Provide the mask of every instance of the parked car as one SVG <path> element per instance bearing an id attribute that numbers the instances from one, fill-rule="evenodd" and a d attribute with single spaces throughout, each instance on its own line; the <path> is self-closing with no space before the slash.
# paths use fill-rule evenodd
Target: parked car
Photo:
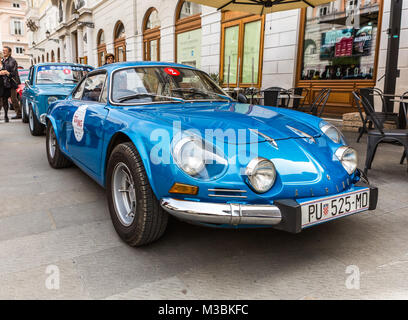
<path id="1" fill-rule="evenodd" d="M 35 136 L 43 135 L 45 127 L 41 124 L 40 119 L 41 115 L 46 114 L 48 107 L 51 103 L 65 98 L 76 86 L 81 79 L 89 72 L 93 70 L 92 66 L 68 63 L 42 63 L 31 67 L 29 71 L 29 75 L 26 81 L 22 96 L 22 116 L 24 124 L 28 122 L 31 134 Z"/>
<path id="2" fill-rule="evenodd" d="M 52 104 L 43 120 L 47 127 L 46 147 L 49 164 L 57 169 L 75 164 L 107 190 L 108 205 L 113 224 L 120 237 L 131 246 L 141 246 L 159 239 L 165 231 L 169 214 L 186 221 L 206 226 L 224 228 L 269 227 L 296 233 L 315 225 L 376 208 L 378 195 L 377 188 L 370 186 L 364 175 L 357 168 L 357 155 L 334 126 L 319 118 L 292 110 L 237 103 L 230 98 L 207 74 L 194 68 L 182 65 L 154 62 L 129 62 L 105 66 L 89 73 L 66 99 Z"/>
<path id="3" fill-rule="evenodd" d="M 29 70 L 27 69 L 19 69 L 18 71 L 21 83 L 16 90 L 19 101 L 21 102 L 22 98 L 22 94 L 25 87 L 25 83 L 28 79 L 29 74 Z"/>

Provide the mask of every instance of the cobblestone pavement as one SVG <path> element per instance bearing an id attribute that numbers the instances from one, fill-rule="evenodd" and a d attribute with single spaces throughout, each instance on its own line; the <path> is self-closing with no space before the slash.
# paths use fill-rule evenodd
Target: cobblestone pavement
<path id="1" fill-rule="evenodd" d="M 399 166 L 402 148 L 391 145 L 381 146 L 370 175 L 372 183 L 380 187 L 379 210 L 350 217 L 312 228 L 298 235 L 271 230 L 216 230 L 189 225 L 172 219 L 167 232 L 162 240 L 147 247 L 136 249 L 128 247 L 116 235 L 110 220 L 103 189 L 76 168 L 58 171 L 52 170 L 47 163 L 44 137 L 31 137 L 28 127 L 20 122 L 4 123 L 0 120 L 0 299 L 248 299 L 408 299 L 408 187 L 406 166 Z M 356 265 L 360 271 L 360 290 L 346 289 L 347 266 Z M 48 290 L 46 284 L 50 265 L 59 267 L 60 290 Z M 364 155 L 365 143 L 355 144 L 355 135 L 350 136 L 352 144 Z"/>

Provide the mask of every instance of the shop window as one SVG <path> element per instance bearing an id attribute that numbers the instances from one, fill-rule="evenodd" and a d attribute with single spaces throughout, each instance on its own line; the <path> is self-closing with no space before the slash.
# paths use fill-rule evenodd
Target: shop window
<path id="1" fill-rule="evenodd" d="M 149 61 L 160 61 L 160 29 L 161 25 L 157 10 L 155 8 L 151 8 L 146 12 L 143 27 L 144 49 L 144 60 Z"/>
<path id="2" fill-rule="evenodd" d="M 317 16 L 316 12 L 322 12 L 308 8 L 306 12 L 306 17 L 303 44 L 303 56 L 300 80 L 370 80 L 375 78 L 375 71 L 379 15 L 379 4 L 372 2 L 366 3 L 361 8 L 359 0 L 347 0 L 342 3 L 338 0 L 335 6 L 343 9 L 339 11 Z"/>
<path id="3" fill-rule="evenodd" d="M 115 56 L 116 62 L 122 62 L 126 61 L 126 38 L 125 29 L 123 23 L 119 21 L 116 25 L 114 33 L 114 44 Z"/>
<path id="4" fill-rule="evenodd" d="M 251 15 L 242 16 L 242 14 L 231 12 L 223 13 L 222 34 L 221 65 L 221 80 L 224 86 L 229 86 L 234 87 L 238 85 L 245 87 L 255 86 L 260 87 L 261 83 L 261 78 L 264 32 L 264 17 Z"/>
<path id="5" fill-rule="evenodd" d="M 189 65 L 197 68 L 201 68 L 201 41 L 202 37 L 201 24 L 201 5 L 183 0 L 178 3 L 176 11 L 176 62 L 179 63 Z"/>

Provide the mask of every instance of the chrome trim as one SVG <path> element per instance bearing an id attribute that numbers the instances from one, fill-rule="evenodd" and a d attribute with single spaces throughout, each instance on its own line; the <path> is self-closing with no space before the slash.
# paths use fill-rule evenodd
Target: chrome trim
<path id="1" fill-rule="evenodd" d="M 247 191 L 243 190 L 226 189 L 208 189 L 209 192 L 229 192 L 234 193 L 232 192 L 239 193 L 247 193 Z"/>
<path id="2" fill-rule="evenodd" d="M 249 131 L 260 136 L 266 140 L 266 142 L 268 142 L 274 147 L 279 150 L 278 144 L 277 144 L 276 140 L 272 138 L 265 134 L 259 132 L 258 130 L 254 129 L 249 129 Z"/>
<path id="3" fill-rule="evenodd" d="M 165 198 L 160 201 L 162 208 L 172 215 L 182 220 L 202 223 L 225 224 L 237 226 L 240 225 L 261 225 L 270 226 L 277 225 L 282 222 L 282 215 L 280 210 L 277 206 L 271 205 L 256 205 L 216 203 L 200 202 L 179 200 L 171 198 Z"/>
<path id="4" fill-rule="evenodd" d="M 314 137 L 296 128 L 292 127 L 288 125 L 285 126 L 288 128 L 300 137 L 304 139 L 308 139 L 310 142 L 315 143 L 316 143 L 316 141 Z"/>
<path id="5" fill-rule="evenodd" d="M 248 197 L 246 196 L 241 196 L 225 195 L 220 195 L 211 194 L 207 195 L 210 197 L 225 198 L 236 198 L 245 199 Z"/>

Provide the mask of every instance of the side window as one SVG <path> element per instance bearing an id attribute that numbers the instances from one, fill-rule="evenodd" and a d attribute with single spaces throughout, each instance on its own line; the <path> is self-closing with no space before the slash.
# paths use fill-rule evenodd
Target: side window
<path id="1" fill-rule="evenodd" d="M 98 75 L 93 75 L 88 77 L 84 82 L 85 82 L 82 98 L 81 100 L 86 101 L 88 101 L 99 102 L 102 92 L 106 77 L 106 74 L 96 74 Z"/>
<path id="2" fill-rule="evenodd" d="M 74 100 L 80 100 L 82 98 L 82 94 L 84 89 L 85 84 L 85 80 L 83 80 L 77 87 L 74 92 L 72 96 Z"/>

